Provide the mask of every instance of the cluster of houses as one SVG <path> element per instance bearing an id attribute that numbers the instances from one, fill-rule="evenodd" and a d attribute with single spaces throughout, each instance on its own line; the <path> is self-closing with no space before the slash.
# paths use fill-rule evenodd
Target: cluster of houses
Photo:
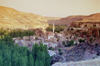
<path id="1" fill-rule="evenodd" d="M 61 42 L 62 43 L 62 41 L 65 41 L 67 39 L 63 36 L 63 34 L 55 34 L 55 36 L 53 35 L 53 32 L 47 32 L 47 34 L 45 38 L 45 35 L 43 34 L 43 35 L 39 35 L 39 36 L 35 35 L 34 36 L 25 36 L 22 39 L 20 37 L 17 37 L 17 38 L 13 38 L 14 41 L 15 41 L 15 44 L 18 44 L 19 46 L 28 46 L 29 48 L 32 48 L 33 44 L 37 43 L 40 44 L 40 43 L 43 43 L 43 45 L 47 45 L 47 48 L 52 47 L 52 48 L 56 48 L 58 46 L 58 40 L 59 40 L 59 42 Z M 41 36 L 43 36 L 42 38 Z M 44 36 L 43 36 L 44 35 Z"/>

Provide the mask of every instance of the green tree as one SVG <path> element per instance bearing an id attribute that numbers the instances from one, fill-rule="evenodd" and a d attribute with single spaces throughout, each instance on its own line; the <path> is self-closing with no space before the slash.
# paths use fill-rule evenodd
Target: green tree
<path id="1" fill-rule="evenodd" d="M 32 50 L 32 54 L 35 61 L 36 61 L 37 55 L 38 50 L 39 52 L 39 45 L 37 43 L 33 45 Z"/>
<path id="2" fill-rule="evenodd" d="M 30 54 L 29 57 L 29 61 L 28 65 L 30 66 L 34 66 L 34 60 L 32 56 L 32 54 Z"/>
<path id="3" fill-rule="evenodd" d="M 0 58 L 0 66 L 3 66 L 3 59 L 1 55 Z"/>
<path id="4" fill-rule="evenodd" d="M 68 42 L 67 46 L 71 46 L 74 45 L 74 40 L 72 40 Z"/>

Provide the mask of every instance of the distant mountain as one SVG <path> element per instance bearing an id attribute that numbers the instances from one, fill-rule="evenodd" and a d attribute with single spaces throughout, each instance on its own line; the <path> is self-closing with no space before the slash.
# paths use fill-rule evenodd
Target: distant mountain
<path id="1" fill-rule="evenodd" d="M 92 14 L 82 19 L 83 20 L 100 20 L 100 13 L 95 13 L 97 14 Z"/>
<path id="2" fill-rule="evenodd" d="M 86 16 L 80 15 L 76 16 L 78 15 L 75 16 L 69 16 L 64 18 L 60 18 L 56 17 L 58 18 L 54 17 L 54 19 L 52 16 L 52 19 L 48 19 L 47 23 L 48 22 L 50 24 L 56 23 L 54 24 L 59 25 L 68 25 L 69 26 L 73 21 L 77 21 L 80 20 Z"/>
<path id="3" fill-rule="evenodd" d="M 48 22 L 50 24 L 56 23 L 54 24 L 59 25 L 65 25 L 69 26 L 75 23 L 84 22 L 100 22 L 100 13 L 95 13 L 97 14 L 86 15 L 88 16 L 84 15 L 80 15 L 70 16 L 63 18 L 58 18 L 54 17 L 54 19 L 52 16 L 52 19 L 48 19 L 47 23 Z"/>
<path id="4" fill-rule="evenodd" d="M 85 22 L 92 23 L 93 22 L 98 23 L 99 22 L 100 24 L 100 13 L 95 13 L 97 14 L 92 14 L 85 17 L 80 20 L 76 21 L 74 21 L 70 24 L 73 25 L 81 22 Z"/>
<path id="5" fill-rule="evenodd" d="M 18 11 L 12 8 L 1 6 L 0 7 L 0 27 L 8 28 L 13 29 L 19 28 L 24 29 L 31 29 L 40 28 L 44 29 L 48 27 L 48 23 L 46 21 L 48 20 L 42 16 L 31 13 L 27 13 Z"/>
<path id="6" fill-rule="evenodd" d="M 77 22 L 95 22 L 93 21 L 97 22 L 100 22 L 100 13 L 93 14 L 88 16 L 84 15 L 79 15 L 69 16 L 64 18 L 58 17 L 44 17 L 40 15 L 38 15 L 31 13 L 21 12 L 16 10 L 12 8 L 1 6 L 0 7 L 0 27 L 8 28 L 13 29 L 19 28 L 24 29 L 34 29 L 39 28 L 46 29 L 49 25 L 47 24 L 51 24 L 55 23 L 55 25 L 65 25 L 70 26 L 70 24 Z"/>

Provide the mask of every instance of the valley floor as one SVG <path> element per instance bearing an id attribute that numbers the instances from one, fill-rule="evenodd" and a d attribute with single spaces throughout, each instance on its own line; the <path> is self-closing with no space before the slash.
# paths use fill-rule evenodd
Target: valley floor
<path id="1" fill-rule="evenodd" d="M 86 61 L 88 60 L 84 61 L 74 62 L 62 63 L 56 63 L 51 66 L 100 66 L 100 59 L 91 59 L 93 60 L 90 60 Z"/>

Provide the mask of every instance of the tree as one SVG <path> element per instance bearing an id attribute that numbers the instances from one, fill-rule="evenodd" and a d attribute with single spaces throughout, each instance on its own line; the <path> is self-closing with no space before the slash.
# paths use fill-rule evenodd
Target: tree
<path id="1" fill-rule="evenodd" d="M 43 62 L 41 61 L 39 61 L 39 66 L 44 66 Z"/>
<path id="2" fill-rule="evenodd" d="M 74 40 L 72 40 L 68 42 L 67 46 L 75 45 L 74 44 Z"/>
<path id="3" fill-rule="evenodd" d="M 28 65 L 30 66 L 34 66 L 34 60 L 32 56 L 32 54 L 30 54 L 29 57 L 29 61 Z"/>
<path id="4" fill-rule="evenodd" d="M 18 64 L 20 57 L 20 53 L 19 55 L 18 51 L 14 51 L 12 54 L 12 66 L 18 66 L 20 64 Z"/>
<path id="5" fill-rule="evenodd" d="M 50 66 L 51 61 L 50 56 L 47 52 L 46 54 L 45 57 L 46 55 L 45 62 L 45 66 Z"/>
<path id="6" fill-rule="evenodd" d="M 60 51 L 59 54 L 60 55 L 64 54 Z"/>
<path id="7" fill-rule="evenodd" d="M 5 66 L 6 66 L 10 65 L 11 61 L 11 51 L 7 49 L 5 49 L 3 53 L 4 62 Z"/>
<path id="8" fill-rule="evenodd" d="M 0 66 L 3 66 L 3 59 L 1 55 L 0 58 Z"/>
<path id="9" fill-rule="evenodd" d="M 39 45 L 37 43 L 33 45 L 32 50 L 32 54 L 35 61 L 36 61 L 37 55 L 38 50 L 39 52 Z"/>
<path id="10" fill-rule="evenodd" d="M 45 65 L 45 62 L 46 58 L 45 60 L 46 55 L 45 57 L 45 52 L 43 50 L 43 52 L 39 50 L 39 52 L 37 54 L 37 60 L 42 62 L 43 64 L 43 66 Z"/>
<path id="11" fill-rule="evenodd" d="M 62 49 L 58 49 L 59 53 L 61 50 Z"/>
<path id="12" fill-rule="evenodd" d="M 47 51 L 47 46 L 42 44 L 38 45 L 37 43 L 33 45 L 32 51 L 26 47 L 23 46 L 19 47 L 17 43 L 14 47 L 14 42 L 10 39 L 7 38 L 9 37 L 5 37 L 5 38 L 0 40 L 0 66 L 50 66 L 51 61 L 50 58 L 50 57 Z M 11 44 L 10 46 L 8 45 Z"/>
<path id="13" fill-rule="evenodd" d="M 28 63 L 26 62 L 28 62 L 27 57 L 28 56 L 23 56 L 25 57 L 21 57 L 19 61 L 19 63 L 20 65 L 18 66 L 27 66 Z"/>
<path id="14" fill-rule="evenodd" d="M 39 63 L 37 59 L 35 62 L 35 66 L 39 66 Z"/>

